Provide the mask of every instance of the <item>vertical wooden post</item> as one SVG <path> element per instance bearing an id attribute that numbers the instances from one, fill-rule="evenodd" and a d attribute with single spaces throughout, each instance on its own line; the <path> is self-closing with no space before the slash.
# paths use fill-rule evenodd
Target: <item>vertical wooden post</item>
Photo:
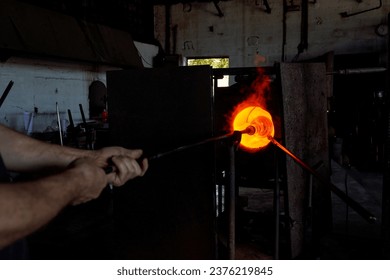
<path id="1" fill-rule="evenodd" d="M 327 99 L 328 91 L 325 63 L 282 63 L 280 68 L 282 89 L 284 124 L 284 145 L 312 167 L 320 162 L 324 162 L 322 170 L 317 170 L 326 177 L 328 173 L 329 160 L 328 155 Z M 308 203 L 309 174 L 291 159 L 287 157 L 286 162 L 287 182 L 288 212 L 290 220 L 291 257 L 296 258 L 304 254 L 305 234 L 305 228 Z M 323 224 L 330 225 L 331 220 L 330 203 L 330 191 L 322 186 L 317 182 L 313 182 L 313 232 L 318 235 Z"/>

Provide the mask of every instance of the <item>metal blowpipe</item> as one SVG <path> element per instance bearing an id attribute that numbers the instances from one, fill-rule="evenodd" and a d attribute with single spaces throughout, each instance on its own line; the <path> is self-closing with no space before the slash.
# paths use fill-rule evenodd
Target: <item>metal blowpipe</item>
<path id="1" fill-rule="evenodd" d="M 167 151 L 163 152 L 147 157 L 148 161 L 151 161 L 165 157 L 176 153 L 196 147 L 209 143 L 218 141 L 231 138 L 235 140 L 236 138 L 239 142 L 240 137 L 241 139 L 241 134 L 246 133 L 248 133 L 247 128 L 246 130 L 240 131 L 236 131 L 218 136 L 212 137 L 201 141 L 186 145 Z M 104 168 L 106 174 L 110 173 L 115 171 L 115 167 L 111 165 L 107 166 L 109 167 Z M 144 158 L 141 158 L 137 160 L 140 164 Z"/>

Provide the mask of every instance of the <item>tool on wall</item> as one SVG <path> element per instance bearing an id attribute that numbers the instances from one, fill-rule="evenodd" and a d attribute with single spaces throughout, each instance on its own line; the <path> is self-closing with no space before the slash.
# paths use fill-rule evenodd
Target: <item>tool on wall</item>
<path id="1" fill-rule="evenodd" d="M 11 80 L 4 91 L 0 99 L 0 107 L 1 107 L 6 98 L 10 91 L 14 83 L 12 80 Z"/>
<path id="2" fill-rule="evenodd" d="M 57 120 L 59 134 L 61 147 L 62 145 L 63 147 L 63 140 L 62 127 L 60 115 L 57 101 L 56 104 L 56 110 Z"/>
<path id="3" fill-rule="evenodd" d="M 224 15 L 221 9 L 218 4 L 219 1 L 215 0 L 213 0 L 213 3 L 216 9 L 217 9 L 218 15 L 219 17 L 223 17 Z"/>
<path id="4" fill-rule="evenodd" d="M 86 138 L 86 143 L 87 149 L 93 150 L 94 148 L 94 138 L 92 135 L 93 132 L 91 128 L 88 126 L 84 112 L 82 104 L 79 104 L 80 113 L 82 118 L 82 122 L 85 130 Z"/>
<path id="5" fill-rule="evenodd" d="M 308 0 L 302 0 L 301 15 L 301 25 L 300 42 L 297 47 L 298 51 L 297 55 L 295 56 L 293 60 L 295 61 L 298 59 L 299 55 L 303 53 L 308 47 L 308 4 L 309 4 Z"/>
<path id="6" fill-rule="evenodd" d="M 372 8 L 364 10 L 358 12 L 350 13 L 346 12 L 342 12 L 341 11 L 340 16 L 346 18 L 344 17 L 349 17 L 358 15 L 364 13 L 378 9 L 380 9 L 382 6 L 382 0 L 379 0 L 379 2 L 378 6 L 376 6 Z"/>
<path id="7" fill-rule="evenodd" d="M 269 14 L 271 14 L 271 10 L 268 0 L 256 0 L 255 3 L 256 7 L 257 6 L 263 5 L 264 7 L 264 11 Z M 262 2 L 262 4 L 261 4 L 258 2 Z"/>

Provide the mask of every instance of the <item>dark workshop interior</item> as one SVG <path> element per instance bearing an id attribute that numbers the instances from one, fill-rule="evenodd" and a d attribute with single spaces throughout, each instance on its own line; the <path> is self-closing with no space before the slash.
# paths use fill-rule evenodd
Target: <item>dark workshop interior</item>
<path id="1" fill-rule="evenodd" d="M 2 0 L 0 7 L 0 123 L 40 140 L 81 149 L 98 149 L 112 145 L 142 149 L 149 161 L 149 169 L 145 176 L 130 181 L 120 188 L 106 188 L 97 199 L 77 206 L 68 206 L 51 221 L 26 238 L 29 259 L 80 260 L 98 259 L 143 260 L 362 260 L 390 259 L 390 169 L 389 28 L 390 1 L 256 0 L 251 1 L 99 0 Z M 14 180 L 26 180 L 35 174 L 13 174 Z M 228 64 L 212 64 L 220 58 L 228 59 Z M 200 62 L 189 66 L 189 58 Z"/>

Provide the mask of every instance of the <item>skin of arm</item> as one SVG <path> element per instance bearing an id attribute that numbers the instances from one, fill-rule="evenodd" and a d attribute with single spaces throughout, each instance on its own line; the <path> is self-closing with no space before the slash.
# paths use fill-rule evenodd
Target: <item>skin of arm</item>
<path id="1" fill-rule="evenodd" d="M 82 150 L 45 143 L 34 139 L 0 125 L 0 153 L 8 170 L 19 172 L 30 172 L 54 168 L 57 173 L 28 182 L 0 183 L 0 248 L 4 247 L 21 238 L 35 231 L 44 225 L 57 215 L 66 205 L 75 205 L 97 198 L 108 183 L 118 186 L 122 185 L 127 181 L 138 176 L 143 176 L 148 168 L 148 163 L 145 158 L 140 165 L 137 160 L 142 154 L 142 150 L 130 150 L 119 147 L 108 147 L 96 151 Z M 109 161 L 114 164 L 115 173 L 105 174 L 103 168 L 107 166 Z"/>
<path id="2" fill-rule="evenodd" d="M 67 167 L 74 160 L 81 157 L 87 157 L 92 155 L 91 151 L 85 150 L 81 150 L 68 147 L 62 147 L 58 145 L 50 144 L 31 138 L 4 126 L 0 125 L 0 153 L 8 170 L 18 172 L 30 172 L 40 170 L 44 170 L 45 168 L 54 169 L 62 169 Z"/>

